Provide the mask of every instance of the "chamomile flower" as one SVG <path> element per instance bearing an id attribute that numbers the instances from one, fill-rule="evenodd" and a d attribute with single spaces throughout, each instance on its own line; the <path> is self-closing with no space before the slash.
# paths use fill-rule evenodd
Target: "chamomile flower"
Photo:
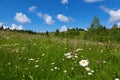
<path id="1" fill-rule="evenodd" d="M 69 59 L 73 57 L 74 56 L 70 55 L 65 58 Z"/>
<path id="2" fill-rule="evenodd" d="M 77 50 L 76 48 L 76 52 L 84 50 L 82 48 L 78 48 Z"/>
<path id="3" fill-rule="evenodd" d="M 88 72 L 88 75 L 92 75 L 92 73 L 90 72 Z"/>
<path id="4" fill-rule="evenodd" d="M 120 80 L 119 78 L 115 78 L 115 80 Z"/>
<path id="5" fill-rule="evenodd" d="M 73 57 L 78 58 L 78 56 L 76 55 Z"/>
<path id="6" fill-rule="evenodd" d="M 9 65 L 11 65 L 10 61 L 8 64 Z"/>
<path id="7" fill-rule="evenodd" d="M 73 52 L 69 52 L 65 54 L 63 55 L 65 56 L 71 56 L 71 53 Z"/>
<path id="8" fill-rule="evenodd" d="M 106 61 L 103 61 L 103 63 L 106 63 Z"/>
<path id="9" fill-rule="evenodd" d="M 31 58 L 27 60 L 31 61 L 34 61 L 36 59 Z"/>
<path id="10" fill-rule="evenodd" d="M 91 70 L 89 67 L 85 67 L 86 72 L 87 71 L 91 71 Z"/>
<path id="11" fill-rule="evenodd" d="M 54 67 L 54 69 L 57 69 L 59 67 Z"/>
<path id="12" fill-rule="evenodd" d="M 91 70 L 92 73 L 94 73 L 94 70 Z"/>
<path id="13" fill-rule="evenodd" d="M 72 70 L 74 70 L 73 66 L 71 69 Z"/>
<path id="14" fill-rule="evenodd" d="M 88 66 L 89 63 L 88 60 L 81 60 L 79 63 L 80 65 L 84 67 Z"/>
<path id="15" fill-rule="evenodd" d="M 45 56 L 45 54 L 42 54 L 42 56 Z"/>
<path id="16" fill-rule="evenodd" d="M 68 71 L 66 70 L 62 71 L 65 73 Z"/>
<path id="17" fill-rule="evenodd" d="M 38 60 L 35 61 L 36 63 L 40 61 Z"/>
<path id="18" fill-rule="evenodd" d="M 39 65 L 35 65 L 36 69 L 38 66 Z"/>
<path id="19" fill-rule="evenodd" d="M 54 69 L 51 69 L 52 72 Z"/>
<path id="20" fill-rule="evenodd" d="M 50 64 L 54 65 L 56 63 L 53 62 Z"/>

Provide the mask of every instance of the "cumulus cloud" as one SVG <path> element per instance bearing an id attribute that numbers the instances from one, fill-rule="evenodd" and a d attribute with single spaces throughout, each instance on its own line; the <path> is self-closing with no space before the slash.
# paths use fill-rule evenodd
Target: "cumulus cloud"
<path id="1" fill-rule="evenodd" d="M 41 18 L 43 16 L 41 12 L 38 12 L 36 13 L 39 18 Z"/>
<path id="2" fill-rule="evenodd" d="M 48 14 L 43 14 L 40 12 L 38 12 L 37 15 L 38 17 L 43 19 L 44 20 L 46 24 L 50 25 L 54 24 L 54 20 L 53 20 L 52 16 L 51 16 Z"/>
<path id="3" fill-rule="evenodd" d="M 4 30 L 5 29 L 10 27 L 9 26 L 3 25 Z"/>
<path id="4" fill-rule="evenodd" d="M 12 24 L 10 28 L 12 30 L 23 30 L 23 26 L 21 25 Z"/>
<path id="5" fill-rule="evenodd" d="M 103 11 L 108 12 L 112 9 L 107 8 L 104 6 L 100 6 L 100 9 L 105 10 Z"/>
<path id="6" fill-rule="evenodd" d="M 109 13 L 110 17 L 109 21 L 112 22 L 120 21 L 120 9 L 119 9 L 115 11 L 113 10 L 112 9 Z"/>
<path id="7" fill-rule="evenodd" d="M 23 26 L 21 25 L 12 24 L 10 28 L 10 26 L 7 26 L 2 23 L 0 23 L 0 27 L 2 24 L 4 29 L 9 28 L 12 30 L 23 30 Z"/>
<path id="8" fill-rule="evenodd" d="M 88 3 L 92 3 L 96 2 L 105 1 L 103 0 L 83 0 Z"/>
<path id="9" fill-rule="evenodd" d="M 62 4 L 68 4 L 68 0 L 62 0 L 62 2 L 61 0 Z"/>
<path id="10" fill-rule="evenodd" d="M 42 12 L 37 12 L 34 10 L 38 7 L 33 6 L 32 5 L 29 9 L 30 12 L 34 12 L 35 15 L 44 20 L 46 24 L 50 25 L 54 24 L 54 20 L 53 20 L 52 16 L 51 16 L 48 14 L 42 14 Z M 28 17 L 28 19 L 29 19 L 29 18 Z M 30 20 L 29 21 L 30 23 Z"/>
<path id="11" fill-rule="evenodd" d="M 117 24 L 120 29 L 120 22 L 117 23 Z"/>
<path id="12" fill-rule="evenodd" d="M 29 11 L 31 12 L 35 12 L 36 7 L 35 6 L 31 6 L 30 8 L 29 6 Z"/>
<path id="13" fill-rule="evenodd" d="M 4 26 L 2 27 L 5 29 L 10 27 L 3 24 L 5 23 L 0 22 L 0 27 Z"/>
<path id="14" fill-rule="evenodd" d="M 64 25 L 65 26 L 61 26 L 60 32 L 62 32 L 67 31 L 67 27 Z"/>
<path id="15" fill-rule="evenodd" d="M 30 21 L 30 20 L 26 15 L 21 12 L 17 12 L 14 18 L 17 22 L 24 23 L 29 23 Z"/>
<path id="16" fill-rule="evenodd" d="M 62 14 L 58 14 L 57 17 L 57 19 L 63 22 L 69 22 L 70 19 L 66 16 L 65 16 Z"/>
<path id="17" fill-rule="evenodd" d="M 99 7 L 110 15 L 109 22 L 119 22 L 120 20 L 120 9 L 116 10 L 113 10 L 108 8 L 104 6 L 100 7 L 102 6 Z"/>
<path id="18" fill-rule="evenodd" d="M 46 24 L 50 25 L 54 24 L 54 21 L 50 15 L 46 14 L 42 16 L 44 17 L 43 18 Z"/>

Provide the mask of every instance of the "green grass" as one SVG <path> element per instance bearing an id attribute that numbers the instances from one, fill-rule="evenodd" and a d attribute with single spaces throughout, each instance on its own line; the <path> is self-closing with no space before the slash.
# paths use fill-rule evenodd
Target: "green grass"
<path id="1" fill-rule="evenodd" d="M 0 80 L 115 80 L 115 78 L 120 78 L 120 47 L 118 44 L 106 43 L 101 43 L 89 41 L 85 41 L 80 39 L 72 39 L 60 38 L 52 36 L 47 37 L 39 35 L 34 35 L 24 34 L 13 32 L 8 32 L 0 31 Z M 83 67 L 78 63 L 83 59 L 89 60 L 89 64 L 88 66 L 91 70 L 95 71 L 91 74 L 93 75 L 88 75 L 88 71 L 85 70 L 85 67 Z M 73 58 L 67 59 L 65 55 L 64 54 L 69 52 L 73 52 L 73 53 L 77 54 L 78 58 Z M 76 49 L 82 49 L 80 50 L 76 52 L 75 53 Z"/>

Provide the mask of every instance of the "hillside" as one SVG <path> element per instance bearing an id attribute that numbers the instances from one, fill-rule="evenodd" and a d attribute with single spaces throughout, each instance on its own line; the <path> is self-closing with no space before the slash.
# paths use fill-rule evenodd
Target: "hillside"
<path id="1" fill-rule="evenodd" d="M 0 80 L 106 80 L 113 80 L 116 78 L 120 78 L 120 48 L 119 44 L 107 43 L 97 42 L 85 40 L 78 38 L 66 38 L 55 36 L 51 34 L 53 36 L 43 36 L 40 34 L 33 34 L 21 33 L 9 31 L 0 31 Z"/>

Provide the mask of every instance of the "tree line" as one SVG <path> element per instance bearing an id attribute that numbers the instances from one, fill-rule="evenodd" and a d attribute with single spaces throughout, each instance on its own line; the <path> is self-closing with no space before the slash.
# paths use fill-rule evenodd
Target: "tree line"
<path id="1" fill-rule="evenodd" d="M 90 27 L 89 27 L 87 32 L 85 33 L 84 38 L 84 39 L 89 40 L 97 41 L 102 42 L 110 42 L 108 41 L 115 42 L 120 42 L 120 29 L 117 24 L 115 24 L 111 27 L 113 28 L 108 29 L 110 28 L 106 28 L 106 26 L 104 26 L 101 24 L 100 23 L 98 18 L 96 17 L 94 17 L 93 21 L 91 23 Z"/>
<path id="2" fill-rule="evenodd" d="M 68 27 L 67 31 L 63 32 L 61 32 L 57 29 L 55 32 L 55 36 L 65 37 L 68 38 L 66 37 L 74 38 L 76 36 L 81 36 L 81 32 L 84 31 L 85 32 L 83 38 L 83 39 L 88 40 L 96 41 L 101 42 L 111 42 L 109 41 L 114 42 L 120 42 L 120 29 L 118 25 L 116 24 L 113 25 L 112 28 L 108 29 L 110 28 L 106 28 L 106 26 L 104 26 L 101 24 L 100 23 L 99 18 L 95 16 L 92 21 L 90 25 L 90 26 L 87 31 L 83 29 L 75 28 L 69 29 Z"/>
<path id="3" fill-rule="evenodd" d="M 62 32 L 58 29 L 57 28 L 55 32 L 52 32 L 55 36 L 65 38 L 75 38 L 80 36 L 83 35 L 83 36 L 82 38 L 86 40 L 89 40 L 103 42 L 110 42 L 108 41 L 115 42 L 120 42 L 120 29 L 118 25 L 116 24 L 113 25 L 112 28 L 106 28 L 106 26 L 104 26 L 100 23 L 99 18 L 95 16 L 92 21 L 89 28 L 88 27 L 87 31 L 83 29 L 77 27 L 75 28 L 68 28 L 67 31 L 64 31 Z M 48 36 L 48 38 L 51 34 L 51 32 L 47 31 L 42 33 L 38 33 L 31 30 L 10 30 L 9 28 L 5 29 L 4 30 L 3 25 L 1 25 L 0 28 L 0 30 L 11 31 L 15 31 L 23 33 L 34 34 L 41 34 L 43 36 Z M 80 34 L 82 33 L 84 32 L 84 34 Z"/>
<path id="4" fill-rule="evenodd" d="M 67 31 L 61 32 L 58 30 L 60 29 L 56 29 L 55 34 L 55 36 L 58 36 L 66 38 L 73 38 L 80 35 L 80 31 L 86 31 L 84 29 L 78 28 L 68 28 Z"/>

